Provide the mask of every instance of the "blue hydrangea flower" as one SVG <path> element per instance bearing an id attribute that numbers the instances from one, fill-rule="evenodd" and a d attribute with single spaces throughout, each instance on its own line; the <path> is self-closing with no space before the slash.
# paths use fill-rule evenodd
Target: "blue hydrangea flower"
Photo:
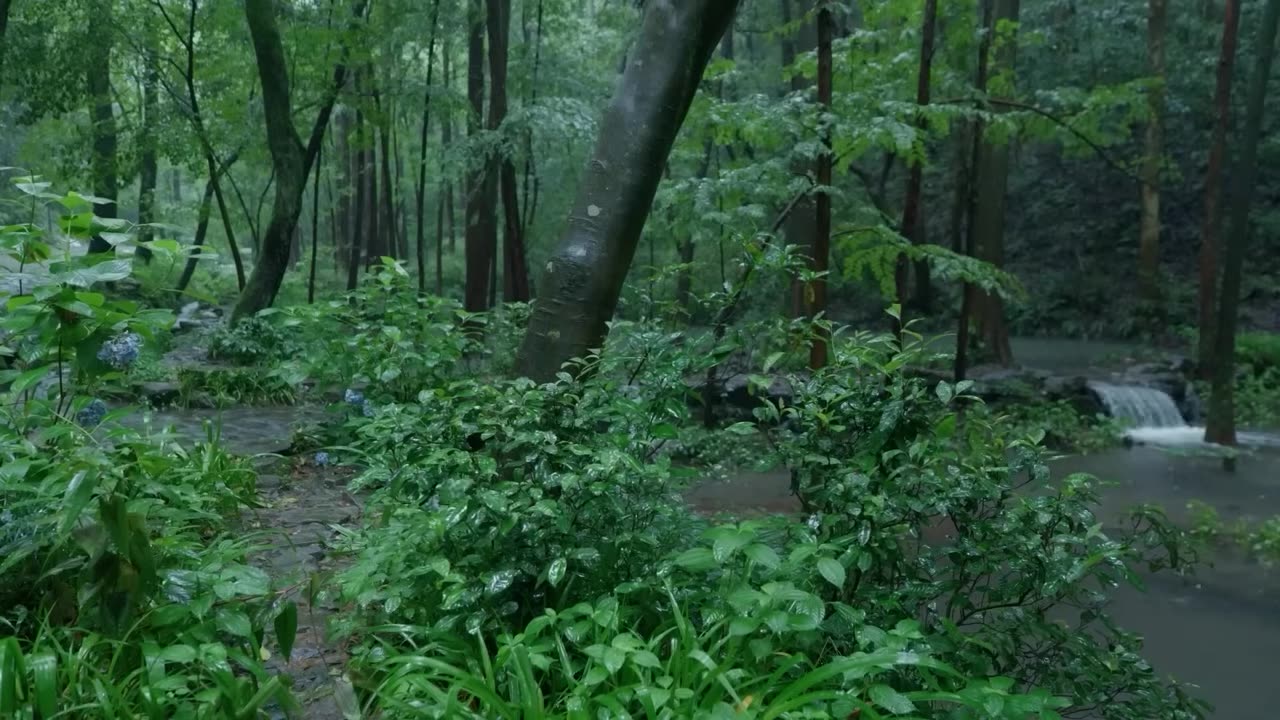
<path id="1" fill-rule="evenodd" d="M 99 399 L 95 399 L 76 414 L 76 422 L 84 428 L 95 427 L 100 424 L 107 412 L 107 408 L 104 402 Z"/>
<path id="2" fill-rule="evenodd" d="M 358 406 L 366 403 L 363 393 L 353 389 L 346 389 L 344 396 L 344 401 L 349 404 Z"/>
<path id="3" fill-rule="evenodd" d="M 330 464 L 330 455 L 326 452 L 322 451 L 316 453 L 314 456 L 314 461 L 317 466 L 326 466 Z"/>
<path id="4" fill-rule="evenodd" d="M 103 343 L 97 354 L 98 359 L 119 370 L 129 367 L 138 357 L 142 344 L 141 336 L 131 332 L 125 332 Z"/>

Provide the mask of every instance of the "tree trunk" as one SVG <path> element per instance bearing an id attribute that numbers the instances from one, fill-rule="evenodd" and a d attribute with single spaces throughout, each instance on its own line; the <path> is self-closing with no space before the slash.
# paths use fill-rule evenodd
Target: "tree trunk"
<path id="1" fill-rule="evenodd" d="M 1250 233 L 1250 209 L 1258 174 L 1258 149 L 1262 135 L 1266 96 L 1275 49 L 1277 25 L 1280 20 L 1280 0 L 1267 0 L 1254 47 L 1256 58 L 1254 71 L 1250 77 L 1245 124 L 1238 155 L 1238 165 L 1233 180 L 1216 335 L 1214 341 L 1213 376 L 1205 440 L 1231 446 L 1236 442 L 1234 403 L 1236 329 L 1242 270 Z"/>
<path id="2" fill-rule="evenodd" d="M 363 113 L 357 108 L 354 121 L 356 144 L 356 149 L 351 158 L 354 187 L 353 207 L 350 231 L 350 250 L 348 258 L 347 291 L 354 291 L 358 286 L 359 271 L 362 261 L 364 243 L 367 236 L 365 221 L 368 188 L 366 180 L 367 169 L 365 161 Z M 358 72 L 353 80 L 358 81 Z"/>
<path id="3" fill-rule="evenodd" d="M 613 100 L 602 121 L 597 143 L 587 167 L 564 235 L 541 277 L 540 292 L 517 361 L 518 372 L 539 382 L 553 379 L 564 363 L 602 345 L 669 154 L 714 49 L 737 9 L 740 0 L 649 0 L 645 3 L 644 18 L 630 61 L 617 86 Z"/>
<path id="4" fill-rule="evenodd" d="M 330 164 L 336 171 L 338 191 L 335 230 L 336 235 L 335 250 L 335 262 L 342 268 L 349 267 L 354 235 L 351 225 L 352 217 L 354 188 L 352 182 L 354 162 L 349 140 L 352 131 L 351 110 L 343 105 L 334 110 L 334 158 Z"/>
<path id="5" fill-rule="evenodd" d="M 197 229 L 183 272 L 176 287 L 177 294 L 184 293 L 190 283 L 195 271 L 205 242 L 210 221 L 211 209 L 213 194 L 213 182 L 211 178 L 206 186 L 199 209 Z"/>
<path id="6" fill-rule="evenodd" d="M 112 45 L 110 29 L 112 25 L 112 3 L 108 0 L 96 0 L 91 9 L 89 23 L 92 27 L 87 57 L 86 77 L 92 127 L 92 144 L 91 167 L 93 194 L 109 201 L 95 206 L 93 211 L 99 218 L 117 218 L 118 169 L 116 124 L 111 89 L 110 69 Z M 112 245 L 95 233 L 90 242 L 89 253 L 105 253 L 112 251 Z"/>
<path id="7" fill-rule="evenodd" d="M 4 60 L 6 49 L 5 39 L 7 27 L 7 23 L 11 7 L 11 0 L 0 0 L 0 88 L 2 88 L 4 76 L 3 72 L 4 68 Z"/>
<path id="8" fill-rule="evenodd" d="M 918 108 L 915 124 L 922 155 L 926 151 L 924 135 L 927 129 L 927 120 L 922 110 L 930 104 L 931 72 L 937 12 L 937 0 L 925 0 L 922 25 L 922 36 L 917 83 L 916 103 Z M 919 244 L 920 213 L 924 163 L 922 158 L 908 158 L 908 180 L 905 193 L 901 223 L 899 229 L 900 234 L 914 244 Z M 895 272 L 896 299 L 902 314 L 897 325 L 900 332 L 908 302 L 910 265 L 905 253 L 898 257 Z M 916 289 L 921 311 L 927 313 L 931 293 L 927 262 L 921 261 L 917 266 Z"/>
<path id="9" fill-rule="evenodd" d="M 1159 182 L 1163 155 L 1163 122 L 1166 75 L 1165 48 L 1165 32 L 1167 24 L 1167 0 L 1149 0 L 1147 45 L 1149 68 L 1155 82 L 1147 94 L 1149 119 L 1146 126 L 1142 172 L 1139 266 L 1139 288 L 1142 298 L 1154 305 L 1160 301 L 1159 250 L 1161 222 Z"/>
<path id="10" fill-rule="evenodd" d="M 399 259 L 391 168 L 394 160 L 391 150 L 390 136 L 392 128 L 391 115 L 392 111 L 390 100 L 383 108 L 380 93 L 375 86 L 374 93 L 375 106 L 378 117 L 377 129 L 379 141 L 379 153 L 381 161 L 378 166 L 380 187 L 379 218 L 380 235 L 379 247 L 383 254 L 394 259 Z M 374 76 L 371 70 L 370 77 Z"/>
<path id="11" fill-rule="evenodd" d="M 152 259 L 152 252 L 145 244 L 154 239 L 155 206 L 158 165 L 156 135 L 158 131 L 159 114 L 157 88 L 159 80 L 159 44 L 154 29 L 148 24 L 146 56 L 144 60 L 142 127 L 137 141 L 140 151 L 140 178 L 138 208 L 139 239 L 140 245 L 137 249 L 137 256 L 149 265 Z"/>
<path id="12" fill-rule="evenodd" d="M 418 274 L 418 288 L 420 293 L 426 293 L 425 204 L 427 149 L 429 141 L 430 113 L 435 62 L 435 53 L 440 0 L 434 0 L 431 13 L 426 83 L 421 121 L 420 146 L 415 200 L 417 221 L 416 236 L 416 254 Z M 441 286 L 439 247 L 440 222 L 438 218 L 437 225 L 437 295 Z"/>
<path id="13" fill-rule="evenodd" d="M 457 229 L 456 224 L 456 206 L 454 190 L 455 185 L 452 180 L 445 179 L 444 189 L 446 214 L 448 231 L 448 250 L 452 255 L 456 250 Z M 441 139 L 441 153 L 442 157 L 451 149 L 453 142 L 453 113 L 450 109 L 446 109 L 443 119 Z M 452 45 L 446 36 L 443 62 L 444 86 L 452 91 L 453 85 L 452 64 L 450 59 L 452 50 Z"/>
<path id="14" fill-rule="evenodd" d="M 812 258 L 815 232 L 816 204 L 813 195 L 805 195 L 788 215 L 783 226 L 783 233 L 788 244 L 799 247 L 803 256 Z M 801 22 L 798 32 L 784 33 L 781 39 L 782 66 L 789 68 L 795 64 L 798 53 L 817 47 L 816 28 L 812 22 Z M 805 297 L 806 285 L 797 279 L 791 283 L 791 313 L 793 317 L 805 317 L 807 310 L 807 303 Z M 797 72 L 790 75 L 789 86 L 792 93 L 802 92 L 808 84 L 805 77 Z M 793 20 L 792 0 L 782 0 L 780 9 L 784 26 L 789 26 Z M 792 171 L 799 176 L 806 176 L 810 169 L 806 164 L 797 162 Z"/>
<path id="15" fill-rule="evenodd" d="M 978 196 L 975 185 L 982 155 L 985 121 L 978 116 L 970 124 L 967 171 L 965 181 L 966 219 L 962 251 L 971 257 L 978 257 L 977 226 L 975 221 L 978 204 Z M 971 342 L 970 331 L 977 304 L 977 287 L 966 281 L 963 285 L 961 307 L 958 320 L 956 348 L 954 366 L 954 379 L 957 383 L 964 380 L 968 369 Z M 978 60 L 974 87 L 979 98 L 987 92 L 994 19 L 994 0 L 981 0 L 981 38 L 979 43 Z"/>
<path id="16" fill-rule="evenodd" d="M 1225 0 L 1220 57 L 1218 61 L 1214 101 L 1215 117 L 1205 182 L 1205 213 L 1199 259 L 1199 335 L 1197 372 L 1203 381 L 1211 378 L 1218 270 L 1217 259 L 1218 234 L 1221 227 L 1220 199 L 1222 194 L 1223 166 L 1227 151 L 1226 143 L 1231 111 L 1230 102 L 1239 25 L 1239 13 L 1238 0 Z"/>
<path id="17" fill-rule="evenodd" d="M 321 176 L 323 161 L 323 152 L 317 154 L 313 184 L 312 205 L 311 244 L 310 263 L 308 283 L 308 304 L 314 303 L 317 271 L 318 255 L 319 221 L 319 211 Z"/>
<path id="18" fill-rule="evenodd" d="M 340 60 L 333 73 L 333 82 L 323 98 L 308 143 L 304 146 L 293 123 L 287 61 L 275 16 L 275 3 L 271 0 L 244 0 L 245 13 L 253 43 L 261 87 L 268 145 L 276 178 L 276 189 L 271 218 L 262 242 L 263 246 L 252 273 L 231 316 L 232 324 L 270 306 L 276 297 L 288 267 L 290 244 L 302 207 L 302 195 L 307 177 L 319 151 L 337 95 L 345 84 L 345 46 Z M 358 0 L 354 9 L 356 19 L 364 16 L 365 0 Z"/>
<path id="19" fill-rule="evenodd" d="M 469 169 L 467 178 L 465 255 L 466 259 L 464 306 L 467 311 L 480 312 L 489 308 L 489 285 L 496 233 L 489 188 L 491 163 L 487 159 Z M 484 117 L 485 63 L 485 7 L 482 0 L 470 0 L 469 14 L 467 95 L 470 107 L 467 124 L 469 137 L 474 138 L 480 134 Z"/>
<path id="20" fill-rule="evenodd" d="M 1009 142 L 993 143 L 983 138 L 976 165 L 976 184 L 977 200 L 973 220 L 979 258 L 998 268 L 1003 267 L 1005 215 L 1010 149 Z M 1003 301 L 998 294 L 978 290 L 976 296 L 976 310 L 983 342 L 999 364 L 1009 366 L 1013 361 L 1004 311 Z M 997 46 L 992 59 L 992 70 L 1012 77 L 1016 64 L 1017 36 L 1015 32 Z M 1003 22 L 1018 23 L 1020 0 L 995 0 L 992 28 L 999 28 Z"/>
<path id="21" fill-rule="evenodd" d="M 816 217 L 811 270 L 818 275 L 805 287 L 806 315 L 814 321 L 827 310 L 827 282 L 825 276 L 829 265 L 831 225 L 831 196 L 828 190 L 832 183 L 833 156 L 831 150 L 831 130 L 825 123 L 820 132 L 824 149 L 818 158 L 816 179 L 820 189 L 815 200 Z M 818 100 L 825 114 L 831 112 L 833 101 L 833 42 L 834 18 L 829 5 L 824 4 L 819 7 L 817 18 L 817 86 Z M 826 331 L 815 327 L 811 341 L 809 367 L 814 371 L 826 366 L 828 353 Z"/>
<path id="22" fill-rule="evenodd" d="M 517 176 L 514 164 L 505 153 L 495 153 L 490 172 L 497 172 L 504 219 L 503 238 L 503 301 L 527 302 L 530 298 L 528 275 L 518 195 Z M 507 92 L 507 70 L 508 66 L 511 0 L 487 0 L 488 14 L 489 65 L 491 78 L 489 116 L 490 131 L 499 132 L 506 117 L 508 105 Z"/>

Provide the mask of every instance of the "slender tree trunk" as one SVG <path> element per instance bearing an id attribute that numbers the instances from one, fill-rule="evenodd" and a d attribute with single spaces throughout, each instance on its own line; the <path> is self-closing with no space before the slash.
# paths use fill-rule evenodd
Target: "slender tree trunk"
<path id="1" fill-rule="evenodd" d="M 832 168 L 831 135 L 830 128 L 824 125 L 820 131 L 824 149 L 818 158 L 817 183 L 820 187 L 816 199 L 816 217 L 811 270 L 818 275 L 805 288 L 806 315 L 814 321 L 827 310 L 826 277 L 829 263 L 831 226 L 831 197 L 828 189 L 832 183 Z M 825 113 L 831 113 L 833 98 L 833 60 L 832 51 L 834 19 L 830 6 L 824 3 L 819 8 L 817 18 L 818 45 L 817 72 L 818 100 Z M 817 371 L 826 366 L 828 350 L 826 332 L 814 326 L 811 340 L 809 367 Z"/>
<path id="2" fill-rule="evenodd" d="M 526 336 L 517 359 L 518 372 L 537 381 L 551 381 L 564 363 L 601 346 L 673 144 L 699 86 L 705 67 L 735 12 L 740 0 L 648 0 L 645 4 L 644 19 L 630 59 L 603 120 L 593 155 L 588 163 L 562 240 L 546 265 Z"/>
<path id="3" fill-rule="evenodd" d="M 350 232 L 350 251 L 348 256 L 347 279 L 347 291 L 354 291 L 358 286 L 359 271 L 362 263 L 362 254 L 367 231 L 365 227 L 365 217 L 368 189 L 366 178 L 367 169 L 365 161 L 363 113 L 357 108 L 354 121 L 356 144 L 356 149 L 352 156 L 352 175 L 354 187 L 353 207 Z"/>
<path id="4" fill-rule="evenodd" d="M 1165 85 L 1166 81 L 1165 40 L 1167 21 L 1167 0 L 1149 0 L 1147 47 L 1149 68 L 1155 82 L 1147 94 L 1149 118 L 1146 126 L 1142 172 L 1141 217 L 1139 259 L 1139 289 L 1143 299 L 1154 305 L 1160 301 L 1159 252 L 1161 223 L 1159 183 L 1163 156 L 1163 117 L 1165 109 Z"/>
<path id="5" fill-rule="evenodd" d="M 94 214 L 103 218 L 116 218 L 118 182 L 117 135 L 112 96 L 110 71 L 112 47 L 112 3 L 108 0 L 95 0 L 90 9 L 89 24 L 91 28 L 87 57 L 86 77 L 92 127 L 92 144 L 91 165 L 93 192 L 98 198 L 106 198 L 108 202 L 94 206 Z M 112 245 L 96 234 L 90 241 L 89 253 L 106 253 L 112 251 Z"/>
<path id="6" fill-rule="evenodd" d="M 11 8 L 11 0 L 0 0 L 0 88 L 3 88 L 4 72 L 4 61 L 6 50 L 6 37 L 7 23 Z"/>
<path id="7" fill-rule="evenodd" d="M 922 34 L 916 102 L 919 109 L 915 122 L 922 154 L 926 152 L 925 132 L 928 126 L 923 110 L 930 104 L 931 71 L 934 49 L 937 12 L 937 0 L 925 0 L 922 24 Z M 920 244 L 922 219 L 920 215 L 924 165 L 923 158 L 908 158 L 908 179 L 904 200 L 902 219 L 899 230 L 902 235 L 914 244 Z M 928 262 L 922 260 L 916 263 L 915 303 L 920 312 L 927 314 L 931 311 L 932 293 Z M 909 288 L 909 268 L 908 259 L 905 254 L 898 258 L 895 276 L 897 300 L 905 319 Z"/>
<path id="8" fill-rule="evenodd" d="M 317 154 L 313 184 L 311 240 L 311 249 L 308 288 L 308 304 L 314 303 L 318 259 L 319 217 L 319 209 L 321 177 L 323 162 L 323 151 Z"/>
<path id="9" fill-rule="evenodd" d="M 197 227 L 193 242 L 182 274 L 176 287 L 177 294 L 184 293 L 189 285 L 197 266 L 206 239 L 210 221 L 213 192 L 213 183 L 211 179 L 206 185 L 199 210 Z"/>
<path id="10" fill-rule="evenodd" d="M 783 226 L 783 233 L 788 244 L 801 248 L 802 256 L 813 258 L 814 246 L 816 207 L 814 196 L 806 195 L 788 215 Z M 781 39 L 781 57 L 784 67 L 790 68 L 795 65 L 798 53 L 816 48 L 817 40 L 816 28 L 813 22 L 805 21 L 800 24 L 797 32 L 784 33 Z M 806 285 L 796 278 L 791 284 L 791 312 L 793 317 L 806 317 L 808 304 L 805 297 Z M 801 73 L 796 72 L 790 75 L 789 84 L 791 93 L 799 93 L 808 86 L 808 81 Z M 783 25 L 790 26 L 793 19 L 793 0 L 781 0 L 781 10 Z M 793 168 L 794 175 L 806 176 L 812 168 L 804 163 L 796 163 Z M 796 138 L 796 142 L 809 140 Z"/>
<path id="11" fill-rule="evenodd" d="M 979 258 L 998 268 L 1003 266 L 1006 198 L 1009 167 L 1010 146 L 1008 142 L 994 143 L 983 138 L 976 166 L 977 188 L 977 203 L 973 217 Z M 983 341 L 998 363 L 1007 366 L 1013 362 L 1003 301 L 998 294 L 978 290 L 976 304 Z M 1016 61 L 1017 37 L 1016 33 L 1003 38 L 995 50 L 992 62 L 1003 73 L 1012 76 Z M 999 28 L 1003 22 L 1018 23 L 1020 0 L 995 0 L 993 27 Z"/>
<path id="12" fill-rule="evenodd" d="M 446 194 L 442 191 L 437 193 L 436 232 L 435 257 L 435 280 L 436 296 L 444 296 L 443 261 L 444 237 L 444 225 Z M 442 176 L 444 171 L 442 166 L 441 170 Z"/>
<path id="13" fill-rule="evenodd" d="M 533 129 L 531 125 L 525 133 L 526 157 L 523 173 L 523 195 L 525 199 L 524 213 L 522 223 L 522 238 L 527 236 L 535 220 L 540 183 L 540 178 L 536 171 L 533 143 Z M 537 0 L 536 29 L 536 37 L 534 41 L 534 56 L 527 107 L 532 108 L 536 105 L 538 97 L 538 84 L 541 61 L 541 50 L 543 34 L 543 17 L 544 5 L 543 0 Z"/>
<path id="14" fill-rule="evenodd" d="M 1225 0 L 1220 56 L 1218 61 L 1214 101 L 1215 117 L 1205 182 L 1205 211 L 1199 260 L 1199 337 L 1197 373 L 1205 381 L 1212 377 L 1212 368 L 1218 268 L 1217 261 L 1218 236 L 1221 226 L 1220 200 L 1222 193 L 1223 167 L 1227 151 L 1226 143 L 1231 111 L 1230 101 L 1239 25 L 1239 13 L 1238 0 Z"/>
<path id="15" fill-rule="evenodd" d="M 245 13 L 253 43 L 262 93 L 268 144 L 276 177 L 276 189 L 271 218 L 263 238 L 263 246 L 251 275 L 232 313 L 233 324 L 273 304 L 288 267 L 290 243 L 300 215 L 305 182 L 321 146 L 336 99 L 345 83 L 345 46 L 341 58 L 334 70 L 332 83 L 322 100 L 308 143 L 304 146 L 294 126 L 286 58 L 275 16 L 275 3 L 271 0 L 244 0 Z M 354 10 L 356 20 L 363 17 L 365 8 L 364 0 L 357 0 Z"/>
<path id="16" fill-rule="evenodd" d="M 518 195 L 517 175 L 514 164 L 506 153 L 497 153 L 494 159 L 492 172 L 496 171 L 504 217 L 503 238 L 503 301 L 527 302 L 530 298 L 527 263 Z M 507 93 L 507 71 L 509 51 L 511 0 L 487 0 L 488 18 L 489 60 L 491 80 L 490 91 L 489 126 L 491 131 L 498 132 L 506 118 L 508 104 Z"/>
<path id="17" fill-rule="evenodd" d="M 195 272 L 206 238 L 211 216 L 211 209 L 212 201 L 215 196 L 216 180 L 219 173 L 226 172 L 239 156 L 234 152 L 220 167 L 214 162 L 214 171 L 206 185 L 199 208 L 197 228 L 184 270 L 176 288 L 179 294 L 185 292 Z"/>
<path id="18" fill-rule="evenodd" d="M 392 166 L 394 159 L 391 150 L 390 136 L 392 129 L 390 100 L 383 108 L 380 93 L 376 88 L 374 92 L 375 105 L 379 117 L 378 128 L 379 148 L 381 160 L 379 181 L 381 185 L 380 204 L 380 248 L 385 255 L 397 259 L 399 245 L 397 236 L 392 179 Z"/>
<path id="19" fill-rule="evenodd" d="M 453 180 L 446 178 L 444 186 L 446 214 L 448 230 L 448 250 L 452 255 L 456 250 L 457 229 L 456 222 L 456 203 Z M 441 147 L 442 158 L 452 148 L 453 140 L 453 113 L 447 109 L 444 113 L 442 128 Z M 451 60 L 452 45 L 446 36 L 443 61 L 444 83 L 445 87 L 452 89 L 453 85 L 452 65 Z"/>
<path id="20" fill-rule="evenodd" d="M 147 29 L 147 44 L 144 62 L 142 126 L 137 142 L 140 152 L 140 178 L 138 208 L 139 240 L 141 244 L 137 250 L 138 257 L 148 264 L 152 261 L 152 252 L 145 244 L 154 238 L 155 207 L 158 166 L 156 135 L 158 131 L 159 114 L 157 88 L 159 80 L 159 43 L 154 29 L 149 23 Z"/>
<path id="21" fill-rule="evenodd" d="M 351 110 L 343 105 L 334 110 L 334 159 L 330 166 L 336 168 L 336 173 L 337 193 L 335 228 L 335 262 L 342 268 L 349 267 L 353 243 L 354 233 L 351 227 L 354 189 L 352 179 L 352 169 L 354 165 L 349 139 L 352 131 Z"/>
<path id="22" fill-rule="evenodd" d="M 978 195 L 975 187 L 984 147 L 985 121 L 980 117 L 971 121 L 968 151 L 969 157 L 964 200 L 967 207 L 967 216 L 963 240 L 963 252 L 971 257 L 978 257 L 978 250 L 976 217 L 978 205 Z M 957 383 L 964 380 L 968 370 L 972 318 L 976 314 L 977 298 L 977 287 L 966 281 L 963 285 L 961 306 L 958 322 L 954 372 L 954 378 Z M 978 63 L 975 80 L 975 89 L 980 98 L 987 91 L 994 20 L 995 0 L 981 0 L 981 26 L 982 32 L 978 53 Z"/>
<path id="23" fill-rule="evenodd" d="M 435 63 L 435 52 L 440 0 L 434 0 L 431 13 L 426 83 L 421 120 L 420 149 L 415 197 L 417 222 L 416 245 L 416 253 L 418 273 L 418 288 L 421 293 L 426 293 L 425 242 L 425 203 L 427 152 L 429 141 L 430 115 Z M 437 295 L 441 294 L 442 279 L 440 273 L 439 241 L 440 227 L 437 231 Z"/>
<path id="24" fill-rule="evenodd" d="M 1232 446 L 1236 441 L 1234 402 L 1235 368 L 1235 353 L 1238 307 L 1243 266 L 1251 231 L 1250 211 L 1258 175 L 1258 148 L 1262 137 L 1266 96 L 1274 57 L 1278 21 L 1280 21 L 1280 0 L 1267 0 L 1254 47 L 1256 55 L 1254 71 L 1250 77 L 1245 123 L 1238 155 L 1238 167 L 1233 178 L 1219 307 L 1211 390 L 1205 441 Z"/>
<path id="25" fill-rule="evenodd" d="M 491 203 L 489 161 L 487 157 L 483 163 L 475 164 L 468 171 L 466 198 L 466 231 L 465 246 L 466 262 L 464 306 L 467 311 L 479 312 L 489 308 L 489 285 L 496 231 L 493 220 L 494 207 Z M 467 94 L 469 99 L 468 136 L 474 138 L 481 132 L 484 117 L 485 65 L 485 7 L 482 0 L 470 0 L 469 13 Z"/>

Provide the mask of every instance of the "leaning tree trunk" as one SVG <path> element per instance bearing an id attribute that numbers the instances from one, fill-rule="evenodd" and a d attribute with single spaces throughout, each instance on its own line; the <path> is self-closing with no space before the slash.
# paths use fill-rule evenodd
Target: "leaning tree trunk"
<path id="1" fill-rule="evenodd" d="M 1159 265 L 1159 246 L 1161 222 L 1159 182 L 1163 155 L 1163 117 L 1165 109 L 1165 31 L 1167 23 L 1167 0 L 1149 0 L 1147 48 L 1149 68 L 1155 82 L 1147 94 L 1149 118 L 1146 125 L 1142 171 L 1140 239 L 1138 276 L 1140 293 L 1144 300 L 1154 304 L 1160 300 Z"/>
<path id="2" fill-rule="evenodd" d="M 289 265 L 290 247 L 302 208 L 302 194 L 312 165 L 318 153 L 338 94 L 345 83 L 345 48 L 333 74 L 333 83 L 323 99 L 308 142 L 304 147 L 293 123 L 287 64 L 282 41 L 275 17 L 275 3 L 271 0 L 244 0 L 245 13 L 253 43 L 261 85 L 268 144 L 276 177 L 276 187 L 272 213 L 262 244 L 262 251 L 232 314 L 233 323 L 270 306 L 277 294 Z M 363 18 L 365 1 L 358 0 L 353 10 L 355 18 Z"/>
<path id="3" fill-rule="evenodd" d="M 1214 344 L 1213 374 L 1205 441 L 1228 445 L 1236 444 L 1236 435 L 1234 412 L 1235 348 L 1238 306 L 1244 257 L 1250 233 L 1250 208 L 1258 174 L 1258 148 L 1261 140 L 1268 83 L 1274 55 L 1278 21 L 1280 17 L 1280 0 L 1267 0 L 1255 45 L 1256 63 L 1250 79 L 1245 125 L 1238 155 L 1239 165 L 1235 174 L 1229 216 L 1217 329 Z"/>
<path id="4" fill-rule="evenodd" d="M 601 346 L 663 172 L 666 160 L 700 83 L 706 65 L 741 0 L 647 0 L 641 31 L 600 129 L 598 141 L 587 167 L 563 238 L 547 264 L 539 286 L 540 292 L 516 363 L 519 373 L 539 381 L 551 381 L 565 362 Z"/>
<path id="5" fill-rule="evenodd" d="M 1202 380 L 1209 380 L 1211 376 L 1216 303 L 1218 234 L 1221 227 L 1220 201 L 1222 193 L 1223 166 L 1226 155 L 1226 139 L 1231 113 L 1230 101 L 1239 25 L 1239 13 L 1238 0 L 1225 0 L 1220 58 L 1218 62 L 1214 102 L 1215 119 L 1205 182 L 1205 213 L 1199 259 L 1199 335 L 1197 372 Z"/>
<path id="6" fill-rule="evenodd" d="M 99 0 L 92 6 L 89 19 L 93 29 L 88 49 L 86 75 L 92 125 L 92 144 L 91 165 L 93 194 L 108 201 L 95 206 L 94 214 L 101 218 L 117 218 L 118 169 L 116 125 L 110 84 L 111 41 L 109 28 L 111 24 L 111 2 Z M 90 242 L 89 253 L 105 253 L 111 251 L 112 245 L 95 233 Z"/>

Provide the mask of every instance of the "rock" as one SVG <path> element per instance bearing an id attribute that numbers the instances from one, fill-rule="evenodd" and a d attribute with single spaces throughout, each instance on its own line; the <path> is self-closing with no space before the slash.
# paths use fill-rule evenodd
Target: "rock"
<path id="1" fill-rule="evenodd" d="M 167 407 L 177 403 L 181 394 L 181 386 L 175 382 L 153 381 L 151 382 L 143 382 L 135 385 L 135 391 L 139 398 L 146 401 L 151 407 L 160 408 Z"/>
<path id="2" fill-rule="evenodd" d="M 217 324 L 221 321 L 222 312 L 220 308 L 202 306 L 199 302 L 192 302 L 185 305 L 180 309 L 173 327 L 173 333 L 179 333 L 201 328 L 210 327 Z"/>

